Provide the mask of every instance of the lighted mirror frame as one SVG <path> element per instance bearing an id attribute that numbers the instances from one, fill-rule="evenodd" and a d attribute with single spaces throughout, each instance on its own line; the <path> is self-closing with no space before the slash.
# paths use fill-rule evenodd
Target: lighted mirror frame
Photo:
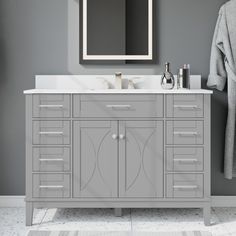
<path id="1" fill-rule="evenodd" d="M 153 58 L 153 0 L 148 0 L 148 54 L 146 55 L 88 55 L 87 50 L 87 0 L 83 0 L 83 60 L 152 60 Z"/>

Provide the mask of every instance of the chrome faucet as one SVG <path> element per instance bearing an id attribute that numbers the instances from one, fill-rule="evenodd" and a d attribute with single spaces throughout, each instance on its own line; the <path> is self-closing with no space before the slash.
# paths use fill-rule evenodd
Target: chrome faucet
<path id="1" fill-rule="evenodd" d="M 115 75 L 115 89 L 122 89 L 122 73 L 120 72 L 116 72 Z"/>

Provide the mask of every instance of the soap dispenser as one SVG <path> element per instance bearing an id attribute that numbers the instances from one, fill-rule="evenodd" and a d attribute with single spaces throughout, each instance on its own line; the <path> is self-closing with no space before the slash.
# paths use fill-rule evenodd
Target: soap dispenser
<path id="1" fill-rule="evenodd" d="M 171 63 L 167 62 L 165 64 L 165 71 L 162 76 L 161 81 L 161 85 L 163 89 L 173 89 L 175 85 L 175 79 L 173 75 L 170 70 L 170 64 Z"/>

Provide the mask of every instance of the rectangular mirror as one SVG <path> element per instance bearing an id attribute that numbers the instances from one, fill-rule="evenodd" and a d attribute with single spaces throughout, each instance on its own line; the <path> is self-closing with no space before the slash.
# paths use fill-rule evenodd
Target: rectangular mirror
<path id="1" fill-rule="evenodd" d="M 80 42 L 80 60 L 81 64 L 100 64 L 111 61 L 118 63 L 118 62 L 123 63 L 129 61 L 153 61 L 153 0 L 81 0 L 80 2 L 82 11 L 80 15 Z"/>

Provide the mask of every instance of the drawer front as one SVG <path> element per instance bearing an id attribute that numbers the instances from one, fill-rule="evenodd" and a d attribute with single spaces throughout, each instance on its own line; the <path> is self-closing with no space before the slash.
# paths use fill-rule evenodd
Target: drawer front
<path id="1" fill-rule="evenodd" d="M 166 126 L 166 142 L 167 144 L 180 145 L 199 145 L 204 143 L 203 130 L 203 121 L 167 121 Z"/>
<path id="2" fill-rule="evenodd" d="M 70 174 L 33 174 L 33 197 L 38 198 L 66 198 L 70 197 Z"/>
<path id="3" fill-rule="evenodd" d="M 203 106 L 204 108 L 204 102 L 203 95 L 199 95 L 195 94 L 191 95 L 185 95 L 167 95 L 166 98 L 166 116 L 169 117 L 178 117 L 182 118 L 189 117 L 197 118 L 205 116 L 204 115 L 204 111 Z"/>
<path id="4" fill-rule="evenodd" d="M 33 150 L 33 171 L 38 172 L 63 172 L 70 171 L 71 162 L 70 153 L 70 148 L 68 147 L 42 147 L 38 148 L 34 147 Z"/>
<path id="5" fill-rule="evenodd" d="M 116 96 L 118 95 L 101 95 L 93 96 L 95 95 L 87 96 L 74 96 L 74 117 L 110 117 L 114 118 L 127 117 L 145 117 L 149 118 L 154 117 L 163 117 L 163 95 L 123 95 Z"/>
<path id="6" fill-rule="evenodd" d="M 33 144 L 38 145 L 57 145 L 70 144 L 70 121 L 33 121 Z"/>
<path id="7" fill-rule="evenodd" d="M 166 170 L 172 172 L 178 172 L 199 171 L 203 171 L 204 167 L 204 161 L 203 154 L 204 156 L 203 147 L 168 147 L 166 150 Z"/>
<path id="8" fill-rule="evenodd" d="M 166 177 L 166 194 L 167 198 L 203 198 L 204 188 L 203 179 L 203 174 L 167 174 Z"/>
<path id="9" fill-rule="evenodd" d="M 33 117 L 52 117 L 65 118 L 70 117 L 70 97 L 69 95 L 65 95 L 61 94 L 63 95 L 33 95 Z"/>

